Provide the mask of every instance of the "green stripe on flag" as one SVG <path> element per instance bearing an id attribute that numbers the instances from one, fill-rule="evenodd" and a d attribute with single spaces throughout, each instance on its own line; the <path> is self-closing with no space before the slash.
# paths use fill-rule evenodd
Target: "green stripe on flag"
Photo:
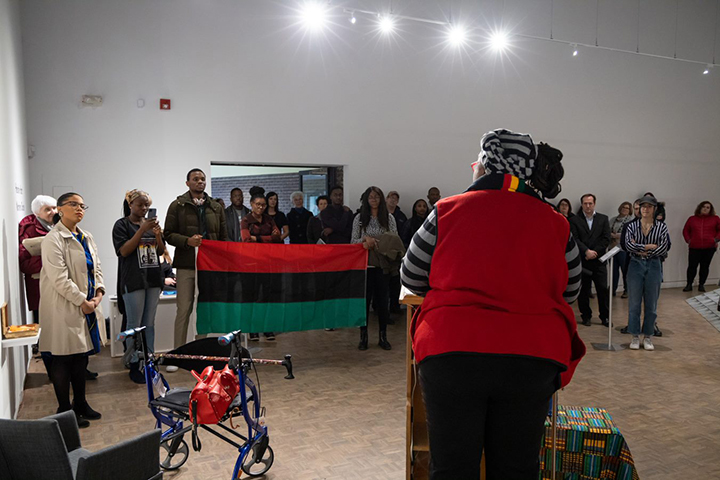
<path id="1" fill-rule="evenodd" d="M 230 332 L 239 329 L 246 333 L 301 331 L 328 328 L 344 328 L 364 326 L 366 322 L 366 306 L 364 298 L 349 298 L 310 302 L 276 303 L 234 303 L 202 302 L 197 305 L 197 333 L 201 334 Z"/>

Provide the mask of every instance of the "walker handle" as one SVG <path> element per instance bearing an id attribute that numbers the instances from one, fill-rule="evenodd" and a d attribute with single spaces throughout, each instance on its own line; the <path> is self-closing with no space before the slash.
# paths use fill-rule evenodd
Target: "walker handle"
<path id="1" fill-rule="evenodd" d="M 146 329 L 145 325 L 134 329 L 129 329 L 118 334 L 117 339 L 117 341 L 123 341 L 129 338 L 137 336 L 135 335 Z"/>
<path id="2" fill-rule="evenodd" d="M 226 346 L 232 343 L 235 339 L 237 337 L 241 334 L 241 330 L 237 330 L 233 332 L 225 335 L 218 338 L 218 343 L 223 346 Z"/>

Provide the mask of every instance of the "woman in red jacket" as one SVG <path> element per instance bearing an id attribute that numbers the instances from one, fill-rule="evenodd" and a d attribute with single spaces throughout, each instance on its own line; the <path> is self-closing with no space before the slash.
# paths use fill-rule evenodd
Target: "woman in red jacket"
<path id="1" fill-rule="evenodd" d="M 42 266 L 41 256 L 32 256 L 22 244 L 22 240 L 39 237 L 43 237 L 49 232 L 53 225 L 52 220 L 57 211 L 57 201 L 52 197 L 44 195 L 38 195 L 31 203 L 33 214 L 27 216 L 19 222 L 19 257 L 20 269 L 24 275 L 28 308 L 33 314 L 33 321 L 38 324 L 38 314 L 40 295 L 39 276 Z"/>
<path id="2" fill-rule="evenodd" d="M 473 164 L 474 183 L 462 194 L 440 200 L 414 236 L 403 263 L 401 275 L 405 287 L 426 298 L 410 329 L 426 408 L 431 457 L 430 480 L 478 480 L 483 449 L 486 455 L 487 479 L 517 480 L 538 479 L 540 445 L 550 400 L 555 390 L 568 383 L 586 348 L 577 334 L 575 315 L 568 303 L 578 298 L 582 269 L 577 246 L 571 234 L 568 221 L 545 200 L 558 195 L 563 174 L 561 151 L 543 144 L 535 145 L 529 135 L 497 129 L 484 135 L 479 161 Z"/>
<path id="3" fill-rule="evenodd" d="M 699 291 L 705 292 L 704 284 L 708 277 L 710 264 L 717 247 L 717 243 L 720 239 L 720 218 L 716 215 L 712 203 L 708 201 L 703 201 L 697 207 L 693 216 L 689 217 L 683 229 L 684 240 L 689 244 L 689 256 L 687 272 L 687 284 L 683 291 L 687 292 L 692 291 L 694 279 L 696 274 L 698 265 L 700 266 Z"/>

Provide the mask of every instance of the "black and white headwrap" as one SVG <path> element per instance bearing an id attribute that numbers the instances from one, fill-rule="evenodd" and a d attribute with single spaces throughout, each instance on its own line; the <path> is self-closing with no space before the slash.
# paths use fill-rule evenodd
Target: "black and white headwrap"
<path id="1" fill-rule="evenodd" d="M 530 135 L 519 133 L 504 129 L 496 129 L 485 134 L 481 141 L 481 151 L 479 160 L 489 174 L 511 174 L 521 179 L 528 180 L 532 177 L 537 152 L 536 147 Z"/>

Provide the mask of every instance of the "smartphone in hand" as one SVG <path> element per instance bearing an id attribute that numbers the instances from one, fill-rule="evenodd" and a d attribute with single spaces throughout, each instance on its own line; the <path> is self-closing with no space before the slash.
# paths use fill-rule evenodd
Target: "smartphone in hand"
<path id="1" fill-rule="evenodd" d="M 157 209 L 155 208 L 149 208 L 147 213 L 146 218 L 151 219 L 156 218 L 157 216 Z"/>

